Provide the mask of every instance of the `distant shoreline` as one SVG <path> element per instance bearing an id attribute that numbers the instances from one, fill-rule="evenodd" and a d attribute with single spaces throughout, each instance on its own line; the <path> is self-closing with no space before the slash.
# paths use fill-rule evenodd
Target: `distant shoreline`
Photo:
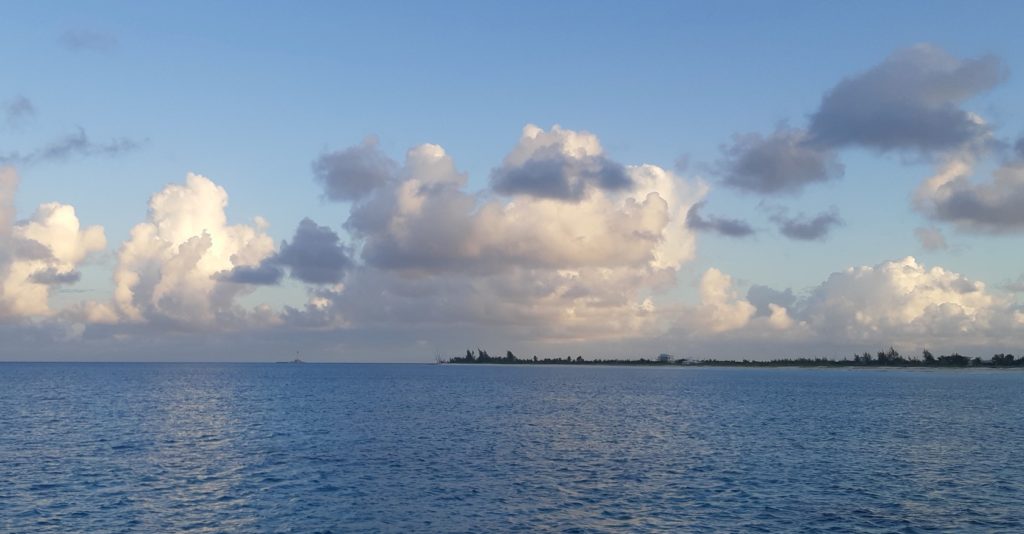
<path id="1" fill-rule="evenodd" d="M 776 364 L 768 362 L 758 362 L 744 363 L 740 361 L 719 361 L 712 363 L 698 361 L 680 364 L 676 363 L 641 362 L 640 360 L 618 362 L 602 361 L 588 361 L 584 363 L 566 362 L 530 363 L 522 362 L 522 366 L 527 367 L 557 366 L 584 367 L 688 368 L 739 368 L 782 369 L 786 368 L 799 369 L 846 369 L 859 370 L 882 369 L 935 369 L 939 370 L 950 369 L 960 370 L 977 369 L 1024 369 L 1022 365 L 1009 366 L 984 364 L 980 365 L 953 366 L 947 365 L 901 365 L 889 364 L 885 365 L 801 364 Z M 446 362 L 439 362 L 444 365 L 490 365 L 503 366 L 508 364 L 501 362 L 475 362 L 471 364 L 464 362 Z"/>
<path id="2" fill-rule="evenodd" d="M 795 367 L 806 368 L 936 368 L 940 369 L 959 368 L 1024 368 L 1024 358 L 1017 358 L 1010 354 L 999 353 L 986 360 L 976 357 L 972 358 L 955 353 L 936 357 L 926 349 L 920 358 L 905 358 L 892 348 L 887 351 L 880 351 L 874 356 L 867 352 L 855 356 L 851 359 L 807 358 L 785 358 L 769 360 L 741 360 L 691 359 L 677 358 L 664 354 L 654 359 L 585 359 L 581 356 L 558 358 L 518 358 L 509 350 L 504 357 L 493 357 L 480 348 L 476 353 L 468 349 L 464 357 L 438 358 L 436 363 L 464 365 L 486 364 L 507 365 L 552 365 L 662 367 L 732 367 L 777 368 Z"/>

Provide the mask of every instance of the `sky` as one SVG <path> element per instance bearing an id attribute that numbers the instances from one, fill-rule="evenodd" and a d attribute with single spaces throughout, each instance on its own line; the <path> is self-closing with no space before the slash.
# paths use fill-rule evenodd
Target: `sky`
<path id="1" fill-rule="evenodd" d="M 429 361 L 473 348 L 531 356 L 738 358 L 837 357 L 888 348 L 976 355 L 1024 351 L 1024 85 L 1024 38 L 1018 28 L 1024 5 L 1009 2 L 862 2 L 852 9 L 821 2 L 586 2 L 304 2 L 48 3 L 0 2 L 4 15 L 0 40 L 0 360 L 273 361 L 301 356 L 310 361 Z"/>

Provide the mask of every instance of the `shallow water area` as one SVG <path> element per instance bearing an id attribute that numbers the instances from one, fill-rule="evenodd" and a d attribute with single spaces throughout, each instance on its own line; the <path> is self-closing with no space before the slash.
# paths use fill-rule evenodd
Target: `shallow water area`
<path id="1" fill-rule="evenodd" d="M 1017 452 L 1024 439 L 1024 372 L 1017 370 L 871 370 L 315 364 L 46 364 L 0 364 L 0 532 L 264 531 L 268 532 L 569 530 L 784 531 L 1023 531 L 1024 469 Z"/>

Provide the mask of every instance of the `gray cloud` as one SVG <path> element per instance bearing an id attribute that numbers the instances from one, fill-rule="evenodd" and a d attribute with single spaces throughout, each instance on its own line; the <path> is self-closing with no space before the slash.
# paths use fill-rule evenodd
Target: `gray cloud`
<path id="1" fill-rule="evenodd" d="M 119 44 L 117 38 L 112 35 L 87 29 L 69 29 L 60 35 L 58 42 L 69 50 L 78 51 L 109 52 L 116 49 Z"/>
<path id="2" fill-rule="evenodd" d="M 29 260 L 48 260 L 53 258 L 51 249 L 45 245 L 33 239 L 17 238 L 13 238 L 11 244 L 11 252 L 14 258 Z"/>
<path id="3" fill-rule="evenodd" d="M 991 56 L 961 60 L 932 45 L 923 44 L 895 52 L 880 64 L 861 74 L 844 79 L 824 96 L 818 110 L 811 116 L 808 137 L 816 145 L 825 147 L 860 146 L 883 151 L 909 149 L 922 151 L 947 150 L 980 141 L 988 135 L 989 127 L 958 106 L 964 101 L 995 86 L 1006 78 L 1006 68 L 998 58 Z"/>
<path id="4" fill-rule="evenodd" d="M 956 223 L 970 229 L 996 233 L 1024 229 L 1024 177 L 1024 163 L 1019 162 L 996 169 L 993 181 L 982 184 L 975 184 L 965 177 L 961 177 L 945 185 L 943 194 L 933 199 L 932 216 L 937 219 Z"/>
<path id="5" fill-rule="evenodd" d="M 375 267 L 385 269 L 439 270 L 460 269 L 479 266 L 480 261 L 466 261 L 465 244 L 472 239 L 475 230 L 473 213 L 478 207 L 475 197 L 449 188 L 419 190 L 419 196 L 425 200 L 416 218 L 417 222 L 407 228 L 408 236 L 395 235 L 392 222 L 402 213 L 393 190 L 387 195 L 374 196 L 371 201 L 356 207 L 345 224 L 346 228 L 364 239 L 361 251 L 362 259 Z"/>
<path id="6" fill-rule="evenodd" d="M 759 285 L 753 285 L 748 289 L 746 300 L 757 308 L 756 316 L 771 316 L 771 311 L 770 304 L 774 304 L 791 311 L 798 300 L 792 290 L 788 288 L 783 291 L 779 291 L 767 286 Z"/>
<path id="7" fill-rule="evenodd" d="M 305 217 L 299 224 L 291 243 L 284 241 L 276 258 L 278 264 L 289 267 L 291 277 L 313 284 L 339 284 L 353 264 L 348 250 L 341 242 L 338 235 L 328 227 L 318 225 L 313 221 Z"/>
<path id="8" fill-rule="evenodd" d="M 364 197 L 377 188 L 389 182 L 394 178 L 397 167 L 396 163 L 379 150 L 377 139 L 372 137 L 366 139 L 362 144 L 333 152 L 324 153 L 315 160 L 312 165 L 316 180 L 323 185 L 327 199 L 338 201 L 353 201 Z"/>
<path id="9" fill-rule="evenodd" d="M 546 131 L 534 125 L 526 125 L 518 142 L 506 156 L 501 166 L 491 172 L 490 180 L 492 189 L 500 194 L 511 195 L 523 195 L 576 202 L 581 201 L 592 188 L 618 192 L 630 188 L 635 184 L 624 166 L 606 157 L 597 137 L 588 132 L 568 130 L 555 125 Z"/>
<path id="10" fill-rule="evenodd" d="M 81 276 L 80 272 L 76 271 L 60 272 L 51 267 L 44 270 L 33 273 L 30 277 L 31 281 L 38 284 L 51 285 L 73 284 L 79 281 Z"/>
<path id="11" fill-rule="evenodd" d="M 300 222 L 291 242 L 283 241 L 278 253 L 266 259 L 257 266 L 239 266 L 229 271 L 223 271 L 212 275 L 215 279 L 228 282 L 255 285 L 277 285 L 284 276 L 284 267 L 288 267 L 291 277 L 310 284 L 335 284 L 341 282 L 347 271 L 354 266 L 349 251 L 340 240 L 339 236 L 328 227 L 318 225 L 309 218 L 305 218 Z"/>
<path id="12" fill-rule="evenodd" d="M 687 213 L 686 220 L 687 227 L 699 231 L 711 231 L 725 236 L 734 237 L 745 237 L 755 233 L 754 229 L 746 222 L 738 219 L 721 218 L 716 216 L 701 216 L 699 210 L 704 206 L 705 202 L 698 202 L 691 207 Z"/>
<path id="13" fill-rule="evenodd" d="M 764 194 L 796 193 L 808 184 L 826 181 L 843 176 L 845 168 L 830 149 L 811 146 L 805 141 L 806 133 L 800 130 L 781 127 L 767 137 L 754 133 L 735 136 L 731 145 L 722 148 L 723 157 L 717 164 L 717 171 L 723 178 L 723 182 L 728 186 Z"/>
<path id="14" fill-rule="evenodd" d="M 526 161 L 519 164 L 505 164 L 493 171 L 491 177 L 492 188 L 497 192 L 505 195 L 522 194 L 538 197 L 575 201 L 581 200 L 590 186 L 606 190 L 623 190 L 632 186 L 632 182 L 623 166 L 601 155 L 574 156 L 566 154 L 558 144 L 537 149 Z"/>
<path id="15" fill-rule="evenodd" d="M 0 154 L 0 164 L 27 164 L 51 161 L 62 161 L 75 156 L 115 156 L 136 150 L 142 145 L 137 141 L 125 138 L 115 139 L 105 143 L 93 142 L 82 128 L 78 128 L 77 132 L 66 135 L 40 148 L 26 154 L 16 152 L 5 154 Z"/>
<path id="16" fill-rule="evenodd" d="M 811 218 L 807 218 L 803 215 L 796 217 L 789 217 L 784 213 L 776 213 L 771 218 L 778 226 L 779 231 L 788 238 L 807 241 L 824 239 L 834 226 L 842 225 L 842 220 L 834 209 L 830 211 L 821 213 Z"/>
<path id="17" fill-rule="evenodd" d="M 3 107 L 3 113 L 5 118 L 5 122 L 10 126 L 18 125 L 22 121 L 35 115 L 35 108 L 31 100 L 19 94 L 13 99 L 5 103 Z"/>
<path id="18" fill-rule="evenodd" d="M 279 267 L 270 262 L 263 262 L 259 265 L 255 266 L 238 266 L 229 271 L 221 272 L 214 275 L 214 278 L 221 281 L 253 285 L 275 285 L 279 284 L 284 274 L 283 270 Z"/>
<path id="19" fill-rule="evenodd" d="M 939 250 L 944 250 L 949 248 L 944 236 L 938 228 L 932 227 L 919 227 L 914 229 L 914 234 L 923 248 L 930 251 Z"/>
<path id="20" fill-rule="evenodd" d="M 62 160 L 72 156 L 81 155 L 79 156 L 99 155 L 113 156 L 135 150 L 139 147 L 139 143 L 133 140 L 123 138 L 104 143 L 96 143 L 91 141 L 83 129 L 79 128 L 77 132 L 66 136 L 48 145 L 37 152 L 34 159 L 47 160 Z"/>
<path id="21" fill-rule="evenodd" d="M 961 275 L 944 286 L 944 288 L 959 294 L 968 294 L 981 291 L 982 287 L 976 282 L 971 281 Z"/>

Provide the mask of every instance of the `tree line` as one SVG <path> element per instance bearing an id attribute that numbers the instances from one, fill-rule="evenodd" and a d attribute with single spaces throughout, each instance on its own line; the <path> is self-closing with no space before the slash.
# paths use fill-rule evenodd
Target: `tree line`
<path id="1" fill-rule="evenodd" d="M 816 358 L 782 358 L 767 360 L 754 360 L 682 359 L 663 354 L 653 359 L 585 359 L 581 356 L 553 357 L 540 358 L 535 355 L 530 358 L 519 359 L 509 349 L 504 356 L 491 356 L 485 349 L 467 350 L 464 356 L 438 360 L 442 363 L 467 364 L 481 363 L 486 364 L 510 364 L 639 365 L 689 365 L 775 367 L 798 366 L 841 367 L 992 367 L 996 368 L 1015 367 L 1024 367 L 1024 358 L 1017 358 L 1013 354 L 999 353 L 986 360 L 979 357 L 970 357 L 956 353 L 936 356 L 928 350 L 923 350 L 920 357 L 905 357 L 891 347 L 886 351 L 879 351 L 873 356 L 869 351 L 854 355 L 850 358 L 836 359 L 820 357 Z"/>
<path id="2" fill-rule="evenodd" d="M 559 357 L 549 357 L 541 358 L 534 354 L 531 358 L 518 358 L 509 349 L 504 356 L 491 356 L 486 350 L 478 348 L 475 352 L 467 348 L 465 355 L 460 357 L 452 357 L 446 360 L 442 359 L 440 363 L 469 364 L 479 363 L 490 364 L 557 364 L 564 365 L 568 364 L 577 365 L 668 365 L 677 364 L 674 360 L 661 358 L 653 359 L 640 358 L 636 359 L 584 359 L 582 355 Z"/>

